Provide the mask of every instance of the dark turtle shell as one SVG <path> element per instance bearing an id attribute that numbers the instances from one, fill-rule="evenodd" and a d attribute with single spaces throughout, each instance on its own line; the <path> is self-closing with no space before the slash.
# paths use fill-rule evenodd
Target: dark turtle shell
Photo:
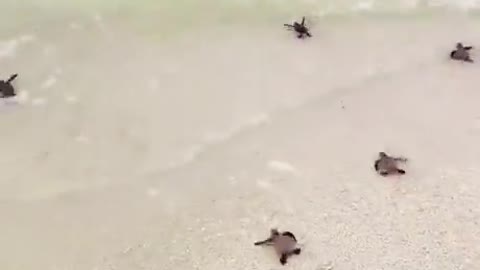
<path id="1" fill-rule="evenodd" d="M 12 84 L 10 83 L 19 75 L 15 74 L 14 74 L 6 81 L 0 80 L 0 93 L 3 95 L 0 97 L 5 98 L 12 97 L 16 95 L 15 90 Z"/>
<path id="2" fill-rule="evenodd" d="M 0 91 L 2 95 L 3 98 L 12 97 L 16 95 L 14 87 L 9 83 L 3 82 L 5 81 L 0 81 Z"/>

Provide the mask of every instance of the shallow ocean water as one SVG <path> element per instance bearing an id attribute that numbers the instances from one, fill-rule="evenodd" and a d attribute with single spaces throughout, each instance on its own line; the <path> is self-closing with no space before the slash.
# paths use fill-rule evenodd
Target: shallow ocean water
<path id="1" fill-rule="evenodd" d="M 480 186 L 476 180 L 480 149 L 476 143 L 480 132 L 477 83 L 479 66 L 450 62 L 447 55 L 458 40 L 475 45 L 480 43 L 477 1 L 218 1 L 49 1 L 5 1 L 0 4 L 0 76 L 18 73 L 18 99 L 0 104 L 1 143 L 0 212 L 4 214 L 0 229 L 5 234 L 0 249 L 0 267 L 4 269 L 276 269 L 279 264 L 270 253 L 253 249 L 250 244 L 274 226 L 295 230 L 306 252 L 292 261 L 291 269 L 355 269 L 473 269 L 479 261 L 480 214 L 476 208 Z M 384 181 L 370 171 L 371 161 L 380 149 L 407 155 L 412 161 L 407 178 Z M 298 40 L 281 25 L 306 14 L 314 39 Z"/>

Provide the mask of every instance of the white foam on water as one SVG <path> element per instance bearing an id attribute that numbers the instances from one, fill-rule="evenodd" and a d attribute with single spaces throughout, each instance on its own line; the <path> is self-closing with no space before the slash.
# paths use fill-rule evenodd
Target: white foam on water
<path id="1" fill-rule="evenodd" d="M 42 82 L 41 87 L 43 89 L 49 89 L 53 87 L 57 82 L 57 77 L 54 75 L 50 75 L 49 77 Z"/>
<path id="2" fill-rule="evenodd" d="M 77 104 L 79 101 L 77 96 L 73 95 L 66 95 L 64 98 L 67 103 L 70 104 Z"/>
<path id="3" fill-rule="evenodd" d="M 221 144 L 233 138 L 244 131 L 257 127 L 268 122 L 269 120 L 269 116 L 262 113 L 250 118 L 249 120 L 242 124 L 240 124 L 234 127 L 222 132 L 207 132 L 203 137 L 203 143 L 196 144 L 189 148 L 183 156 L 182 162 L 171 163 L 167 170 L 169 170 L 175 167 L 180 167 L 195 160 L 200 155 L 212 146 L 215 145 Z"/>
<path id="4" fill-rule="evenodd" d="M 79 135 L 77 135 L 74 139 L 75 141 L 79 143 L 86 144 L 90 142 L 90 138 L 88 136 L 81 134 Z"/>
<path id="5" fill-rule="evenodd" d="M 146 194 L 150 197 L 157 197 L 159 193 L 159 191 L 157 189 L 153 188 L 149 188 L 146 193 L 148 193 Z"/>
<path id="6" fill-rule="evenodd" d="M 34 36 L 36 35 L 27 34 L 20 36 L 18 39 L 18 41 L 21 43 L 30 43 L 35 41 L 36 40 L 36 36 Z"/>
<path id="7" fill-rule="evenodd" d="M 24 104 L 28 102 L 29 100 L 29 92 L 25 90 L 19 90 L 15 98 L 20 104 Z"/>
<path id="8" fill-rule="evenodd" d="M 81 24 L 75 22 L 72 22 L 69 24 L 69 28 L 73 30 L 80 30 L 84 29 L 84 26 Z"/>
<path id="9" fill-rule="evenodd" d="M 268 162 L 268 165 L 269 169 L 280 172 L 297 173 L 297 169 L 294 166 L 287 162 L 275 160 L 272 160 Z"/>
<path id="10" fill-rule="evenodd" d="M 261 180 L 257 180 L 257 186 L 262 189 L 269 189 L 273 186 L 272 185 L 271 181 L 260 179 Z"/>
<path id="11" fill-rule="evenodd" d="M 365 0 L 363 1 L 359 1 L 357 5 L 352 8 L 355 10 L 372 10 L 375 4 L 375 1 L 373 0 Z"/>
<path id="12" fill-rule="evenodd" d="M 35 35 L 26 34 L 22 35 L 17 38 L 12 39 L 4 41 L 0 41 L 0 59 L 3 58 L 12 58 L 16 56 L 18 50 L 20 45 L 25 44 L 27 44 L 35 41 L 36 39 Z"/>
<path id="13" fill-rule="evenodd" d="M 43 97 L 36 97 L 38 98 L 33 98 L 31 101 L 32 105 L 35 106 L 44 106 L 48 104 L 48 99 Z"/>
<path id="14" fill-rule="evenodd" d="M 10 40 L 8 41 L 0 42 L 0 59 L 3 58 L 10 58 L 15 57 L 17 48 L 18 46 L 18 41 L 16 40 Z"/>

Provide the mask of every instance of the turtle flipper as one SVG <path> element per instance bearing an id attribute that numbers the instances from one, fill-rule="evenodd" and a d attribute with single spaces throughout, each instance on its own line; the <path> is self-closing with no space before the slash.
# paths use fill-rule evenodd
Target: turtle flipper
<path id="1" fill-rule="evenodd" d="M 376 160 L 374 164 L 374 169 L 377 171 L 379 171 L 379 166 L 380 160 Z"/>
<path id="2" fill-rule="evenodd" d="M 390 174 L 386 171 L 380 171 L 379 173 L 380 175 L 385 177 L 389 175 Z"/>
<path id="3" fill-rule="evenodd" d="M 254 244 L 255 246 L 266 245 L 271 245 L 273 242 L 272 238 L 268 238 L 268 239 L 261 241 L 255 242 Z"/>
<path id="4" fill-rule="evenodd" d="M 291 253 L 297 255 L 299 255 L 301 253 L 301 249 L 299 248 L 294 249 Z"/>
<path id="5" fill-rule="evenodd" d="M 18 74 L 15 74 L 11 75 L 11 76 L 7 81 L 6 83 L 10 83 L 18 77 Z"/>

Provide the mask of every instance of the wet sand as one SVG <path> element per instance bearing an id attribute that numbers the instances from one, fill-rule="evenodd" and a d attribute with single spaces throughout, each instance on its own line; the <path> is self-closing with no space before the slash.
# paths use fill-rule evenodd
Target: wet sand
<path id="1" fill-rule="evenodd" d="M 264 237 L 271 227 L 294 232 L 304 250 L 300 256 L 291 259 L 285 269 L 473 269 L 479 263 L 478 194 L 480 114 L 478 84 L 479 66 L 448 61 L 448 53 L 458 39 L 455 30 L 460 24 L 466 31 L 461 40 L 470 44 L 480 44 L 477 22 L 459 18 L 410 21 L 380 21 L 361 19 L 343 23 L 315 23 L 312 28 L 313 39 L 301 41 L 280 27 L 264 26 L 254 29 L 237 25 L 186 33 L 162 42 L 103 18 L 103 22 L 67 22 L 45 31 L 27 31 L 5 38 L 0 74 L 19 73 L 18 84 L 20 95 L 17 106 L 1 105 L 2 140 L 0 210 L 3 215 L 0 231 L 5 233 L 0 248 L 1 269 L 282 269 L 272 251 L 253 247 L 253 242 Z M 409 157 L 406 176 L 385 179 L 374 174 L 373 161 L 380 150 Z"/>

